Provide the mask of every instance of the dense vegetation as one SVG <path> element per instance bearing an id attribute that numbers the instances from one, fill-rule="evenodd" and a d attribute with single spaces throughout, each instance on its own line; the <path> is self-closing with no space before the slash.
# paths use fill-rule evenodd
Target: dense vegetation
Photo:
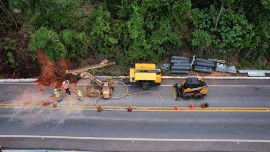
<path id="1" fill-rule="evenodd" d="M 20 64 L 26 64 L 37 65 L 37 51 L 43 49 L 50 60 L 54 61 L 63 57 L 78 62 L 90 57 L 98 55 L 99 57 L 109 59 L 115 61 L 120 65 L 132 64 L 139 61 L 146 62 L 163 63 L 165 58 L 174 55 L 190 55 L 194 54 L 201 57 L 225 59 L 236 64 L 241 64 L 258 68 L 266 68 L 269 66 L 270 54 L 269 48 L 270 40 L 270 0 L 264 0 L 179 0 L 94 0 L 12 0 L 6 1 L 0 0 L 0 8 L 1 28 L 0 35 L 1 66 L 6 66 L 0 69 L 0 70 L 9 74 L 16 73 L 19 77 L 26 69 L 20 69 Z M 3 70 L 8 66 L 14 72 L 10 73 Z"/>

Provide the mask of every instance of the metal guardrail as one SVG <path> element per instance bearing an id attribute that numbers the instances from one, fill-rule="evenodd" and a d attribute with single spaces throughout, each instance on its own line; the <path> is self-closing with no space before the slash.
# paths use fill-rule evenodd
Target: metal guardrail
<path id="1" fill-rule="evenodd" d="M 266 73 L 269 73 L 270 75 L 270 70 L 238 70 L 239 73 L 247 73 L 248 76 L 260 76 L 264 77 Z"/>

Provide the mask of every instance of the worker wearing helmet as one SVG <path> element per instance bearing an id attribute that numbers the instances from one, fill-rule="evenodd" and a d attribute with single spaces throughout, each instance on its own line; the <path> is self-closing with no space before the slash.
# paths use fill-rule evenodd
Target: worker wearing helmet
<path id="1" fill-rule="evenodd" d="M 65 80 L 62 85 L 63 88 L 65 89 L 66 93 L 69 93 L 69 96 L 71 94 L 69 90 L 68 84 L 69 86 L 69 81 L 68 79 L 65 83 Z"/>
<path id="2" fill-rule="evenodd" d="M 76 89 L 77 97 L 77 99 L 83 101 L 82 92 L 78 89 Z"/>
<path id="3" fill-rule="evenodd" d="M 57 89 L 54 89 L 54 93 L 57 98 L 57 102 L 60 102 L 62 100 L 59 93 Z"/>

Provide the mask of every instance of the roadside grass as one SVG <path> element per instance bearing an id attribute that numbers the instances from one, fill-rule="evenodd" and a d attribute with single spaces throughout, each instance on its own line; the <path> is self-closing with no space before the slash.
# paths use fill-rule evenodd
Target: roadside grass
<path id="1" fill-rule="evenodd" d="M 270 64 L 267 60 L 255 61 L 251 61 L 242 59 L 242 60 L 239 61 L 238 65 L 236 65 L 236 68 L 239 69 L 257 70 L 270 70 Z"/>

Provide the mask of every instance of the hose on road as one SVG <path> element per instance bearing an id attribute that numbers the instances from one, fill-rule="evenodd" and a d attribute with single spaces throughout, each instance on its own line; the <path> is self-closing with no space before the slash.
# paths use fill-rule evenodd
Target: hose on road
<path id="1" fill-rule="evenodd" d="M 113 99 L 120 99 L 125 97 L 126 96 L 139 95 L 137 94 L 151 93 L 158 96 L 160 98 L 160 102 L 156 105 L 151 107 L 149 107 L 149 109 L 154 108 L 160 106 L 162 102 L 162 98 L 161 95 L 153 91 L 143 91 L 134 93 L 130 93 L 129 95 L 128 90 L 128 86 L 124 83 L 120 81 L 111 81 L 115 83 L 113 91 L 114 90 L 118 95 L 122 95 L 118 97 L 110 97 Z M 124 94 L 123 92 L 123 94 L 119 92 L 116 88 L 117 84 L 123 84 L 121 85 L 125 86 L 126 90 Z M 99 104 L 98 106 L 97 101 L 98 99 L 103 97 L 104 96 L 99 96 L 95 99 L 95 103 L 96 107 L 99 107 Z"/>

